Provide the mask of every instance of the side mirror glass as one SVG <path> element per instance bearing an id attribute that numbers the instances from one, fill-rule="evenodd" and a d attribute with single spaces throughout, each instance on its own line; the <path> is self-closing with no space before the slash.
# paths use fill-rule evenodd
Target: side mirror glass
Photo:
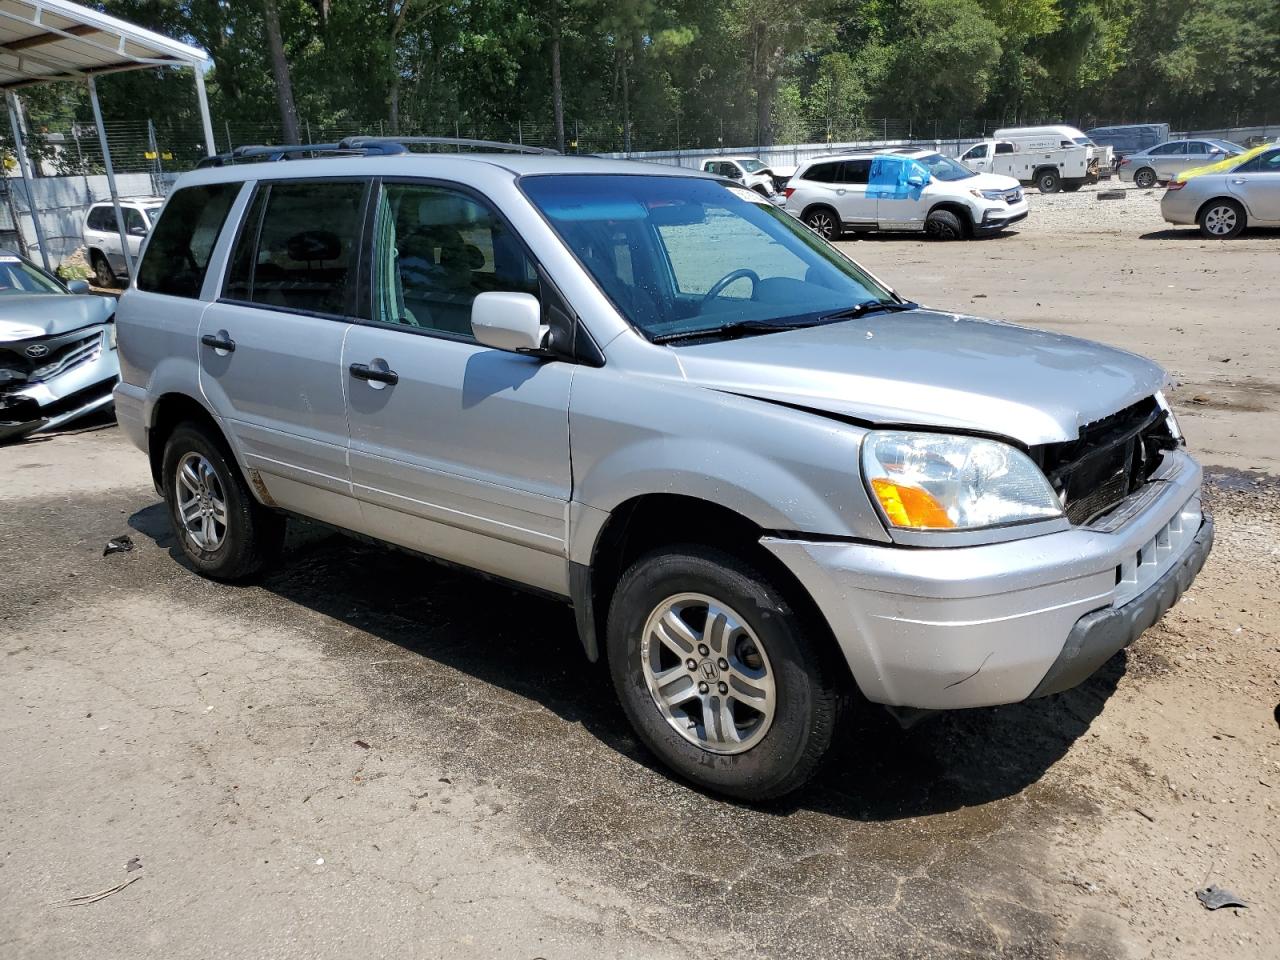
<path id="1" fill-rule="evenodd" d="M 474 337 L 482 345 L 509 352 L 537 352 L 544 348 L 550 328 L 541 323 L 541 306 L 538 298 L 528 293 L 506 292 L 485 292 L 477 295 L 471 308 L 471 324 Z"/>
<path id="2" fill-rule="evenodd" d="M 85 295 L 90 293 L 90 286 L 86 280 L 80 279 L 73 279 L 66 282 L 65 285 L 71 294 L 80 295 Z"/>

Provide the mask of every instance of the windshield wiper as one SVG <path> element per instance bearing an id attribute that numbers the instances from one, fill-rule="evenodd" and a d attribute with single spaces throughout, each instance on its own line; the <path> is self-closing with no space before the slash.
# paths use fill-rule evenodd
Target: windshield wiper
<path id="1" fill-rule="evenodd" d="M 824 323 L 857 318 L 874 312 L 895 312 L 919 309 L 919 304 L 911 301 L 888 301 L 870 300 L 855 305 L 849 308 L 822 316 L 818 322 Z"/>
<path id="2" fill-rule="evenodd" d="M 660 344 L 686 340 L 713 338 L 728 338 L 737 336 L 767 333 L 801 328 L 814 325 L 820 321 L 815 320 L 795 321 L 742 320 L 728 323 L 719 326 L 660 334 L 651 337 L 651 342 Z"/>

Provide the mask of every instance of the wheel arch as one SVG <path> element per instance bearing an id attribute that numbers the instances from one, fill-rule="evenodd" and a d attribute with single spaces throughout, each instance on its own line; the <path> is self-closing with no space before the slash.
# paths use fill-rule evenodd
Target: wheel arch
<path id="1" fill-rule="evenodd" d="M 800 217 L 802 222 L 812 213 L 820 209 L 828 211 L 835 217 L 837 224 L 842 223 L 840 215 L 833 205 L 825 201 L 813 201 L 805 206 L 802 210 Z"/>
<path id="2" fill-rule="evenodd" d="M 232 462 L 239 466 L 238 460 L 218 420 L 204 404 L 187 394 L 179 392 L 168 392 L 157 398 L 151 407 L 147 432 L 148 454 L 153 480 L 158 491 L 163 489 L 162 467 L 165 447 L 175 428 L 183 422 L 194 421 L 209 429 L 215 438 L 219 438 L 231 457 Z"/>
<path id="3" fill-rule="evenodd" d="M 770 532 L 746 516 L 722 504 L 694 496 L 672 493 L 649 493 L 631 497 L 612 510 L 593 541 L 589 563 L 570 563 L 570 586 L 580 638 L 586 655 L 593 663 L 599 659 L 610 605 L 619 580 L 632 562 L 649 551 L 665 545 L 694 544 L 721 548 L 747 561 L 770 577 L 800 614 L 826 632 L 834 650 L 839 650 L 829 623 L 796 575 L 759 542 Z"/>
<path id="4" fill-rule="evenodd" d="M 954 200 L 943 200 L 933 204 L 928 210 L 925 219 L 934 213 L 940 211 L 945 211 L 953 213 L 959 218 L 966 237 L 971 237 L 974 229 L 974 221 L 973 214 L 967 205 L 962 202 Z"/>
<path id="5" fill-rule="evenodd" d="M 1247 226 L 1249 213 L 1245 205 L 1240 199 L 1229 194 L 1215 194 L 1200 204 L 1197 208 L 1195 216 L 1195 221 L 1198 225 L 1207 208 L 1216 203 L 1229 202 L 1240 210 L 1244 225 Z"/>

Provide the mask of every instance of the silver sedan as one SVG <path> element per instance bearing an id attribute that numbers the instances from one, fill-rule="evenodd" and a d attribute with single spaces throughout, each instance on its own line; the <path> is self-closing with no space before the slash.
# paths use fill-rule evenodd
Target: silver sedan
<path id="1" fill-rule="evenodd" d="M 1230 141 L 1214 139 L 1169 141 L 1123 158 L 1120 162 L 1117 172 L 1121 181 L 1130 181 L 1140 188 L 1149 189 L 1159 183 L 1169 181 L 1182 172 L 1222 160 L 1245 152 L 1245 148 Z"/>
<path id="2" fill-rule="evenodd" d="M 1280 227 L 1280 143 L 1272 148 L 1242 161 L 1229 170 L 1193 176 L 1183 182 L 1171 181 L 1161 201 L 1162 216 L 1166 221 L 1176 224 L 1198 224 L 1204 237 L 1225 239 L 1237 236 L 1248 226 Z"/>

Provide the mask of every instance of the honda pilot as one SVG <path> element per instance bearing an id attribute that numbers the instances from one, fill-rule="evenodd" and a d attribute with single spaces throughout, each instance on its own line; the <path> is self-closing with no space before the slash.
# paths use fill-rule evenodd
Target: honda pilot
<path id="1" fill-rule="evenodd" d="M 851 704 L 884 704 L 900 716 L 1041 698 L 1078 684 L 1155 622 L 1189 585 L 1209 553 L 1214 527 L 1201 508 L 1201 476 L 1162 392 L 1166 374 L 1141 356 L 1066 336 L 916 305 L 750 188 L 704 173 L 623 161 L 528 154 L 381 152 L 365 147 L 285 162 L 227 163 L 183 175 L 165 205 L 117 314 L 121 378 L 114 397 L 121 426 L 147 457 L 187 562 L 206 576 L 232 582 L 253 576 L 280 553 L 286 517 L 302 517 L 492 576 L 571 603 L 585 657 L 604 661 L 624 712 L 643 742 L 670 768 L 702 788 L 753 801 L 779 796 L 803 786 L 843 729 L 838 719 Z"/>

